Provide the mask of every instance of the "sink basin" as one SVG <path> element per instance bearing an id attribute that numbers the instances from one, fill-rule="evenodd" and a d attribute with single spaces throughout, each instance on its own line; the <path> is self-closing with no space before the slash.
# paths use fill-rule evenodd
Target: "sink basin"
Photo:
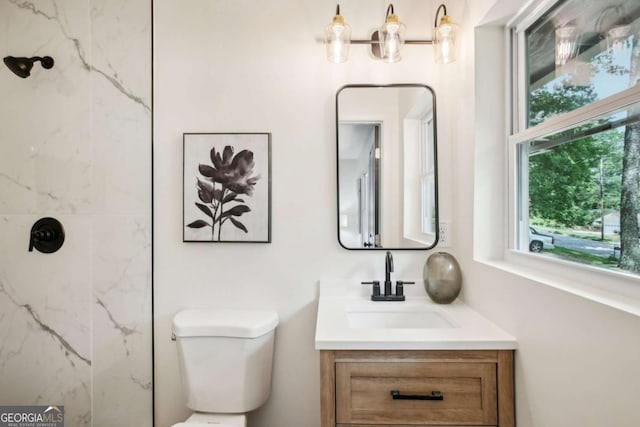
<path id="1" fill-rule="evenodd" d="M 410 307 L 412 306 L 395 307 L 349 306 L 347 309 L 347 316 L 349 327 L 356 329 L 382 328 L 405 329 L 413 329 L 452 328 L 456 327 L 455 323 L 450 320 L 446 315 L 438 311 L 428 307 Z"/>
<path id="2" fill-rule="evenodd" d="M 315 342 L 315 348 L 319 350 L 489 350 L 516 349 L 516 340 L 459 300 L 447 305 L 434 304 L 428 297 L 422 285 L 405 288 L 406 300 L 401 302 L 391 301 L 370 301 L 371 289 L 363 287 L 357 280 L 328 280 L 320 280 Z"/>

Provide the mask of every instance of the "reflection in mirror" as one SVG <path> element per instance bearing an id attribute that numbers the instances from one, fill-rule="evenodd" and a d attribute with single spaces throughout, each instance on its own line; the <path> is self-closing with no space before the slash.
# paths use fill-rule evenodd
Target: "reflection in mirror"
<path id="1" fill-rule="evenodd" d="M 341 245 L 347 249 L 429 249 L 437 245 L 438 233 L 436 121 L 435 98 L 433 91 L 426 85 L 399 84 L 384 86 L 362 85 L 347 85 L 338 91 L 336 102 L 337 118 L 338 194 L 338 238 Z"/>

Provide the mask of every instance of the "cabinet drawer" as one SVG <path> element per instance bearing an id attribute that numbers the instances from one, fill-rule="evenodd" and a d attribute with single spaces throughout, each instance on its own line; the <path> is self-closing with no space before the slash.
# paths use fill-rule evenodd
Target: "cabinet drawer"
<path id="1" fill-rule="evenodd" d="M 367 363 L 356 362 L 336 362 L 336 423 L 341 424 L 359 423 L 409 425 L 497 425 L 496 367 L 494 363 L 378 362 Z M 419 400 L 423 396 L 438 396 L 439 391 L 442 400 Z M 392 390 L 399 391 L 401 399 L 393 399 Z"/>

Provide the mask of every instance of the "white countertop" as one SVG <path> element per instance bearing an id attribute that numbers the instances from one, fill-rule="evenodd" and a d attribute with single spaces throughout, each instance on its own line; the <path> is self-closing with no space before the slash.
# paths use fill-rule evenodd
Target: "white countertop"
<path id="1" fill-rule="evenodd" d="M 406 301 L 398 302 L 375 302 L 370 300 L 371 286 L 363 286 L 356 280 L 321 280 L 320 285 L 320 294 L 316 327 L 315 348 L 319 350 L 483 350 L 494 350 L 515 349 L 517 345 L 515 338 L 505 332 L 477 312 L 460 301 L 445 305 L 433 303 L 426 294 L 421 280 L 416 280 L 416 284 L 405 286 Z M 349 318 L 349 311 L 382 313 L 387 312 L 428 312 L 444 319 L 451 326 L 419 328 L 352 327 Z"/>

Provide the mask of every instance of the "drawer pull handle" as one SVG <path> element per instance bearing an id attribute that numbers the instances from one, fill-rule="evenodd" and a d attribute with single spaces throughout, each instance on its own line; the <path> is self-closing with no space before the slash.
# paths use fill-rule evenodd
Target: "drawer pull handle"
<path id="1" fill-rule="evenodd" d="M 393 400 L 421 400 L 440 401 L 444 400 L 444 395 L 439 391 L 432 391 L 430 395 L 405 395 L 401 394 L 399 390 L 391 390 L 391 395 Z"/>

